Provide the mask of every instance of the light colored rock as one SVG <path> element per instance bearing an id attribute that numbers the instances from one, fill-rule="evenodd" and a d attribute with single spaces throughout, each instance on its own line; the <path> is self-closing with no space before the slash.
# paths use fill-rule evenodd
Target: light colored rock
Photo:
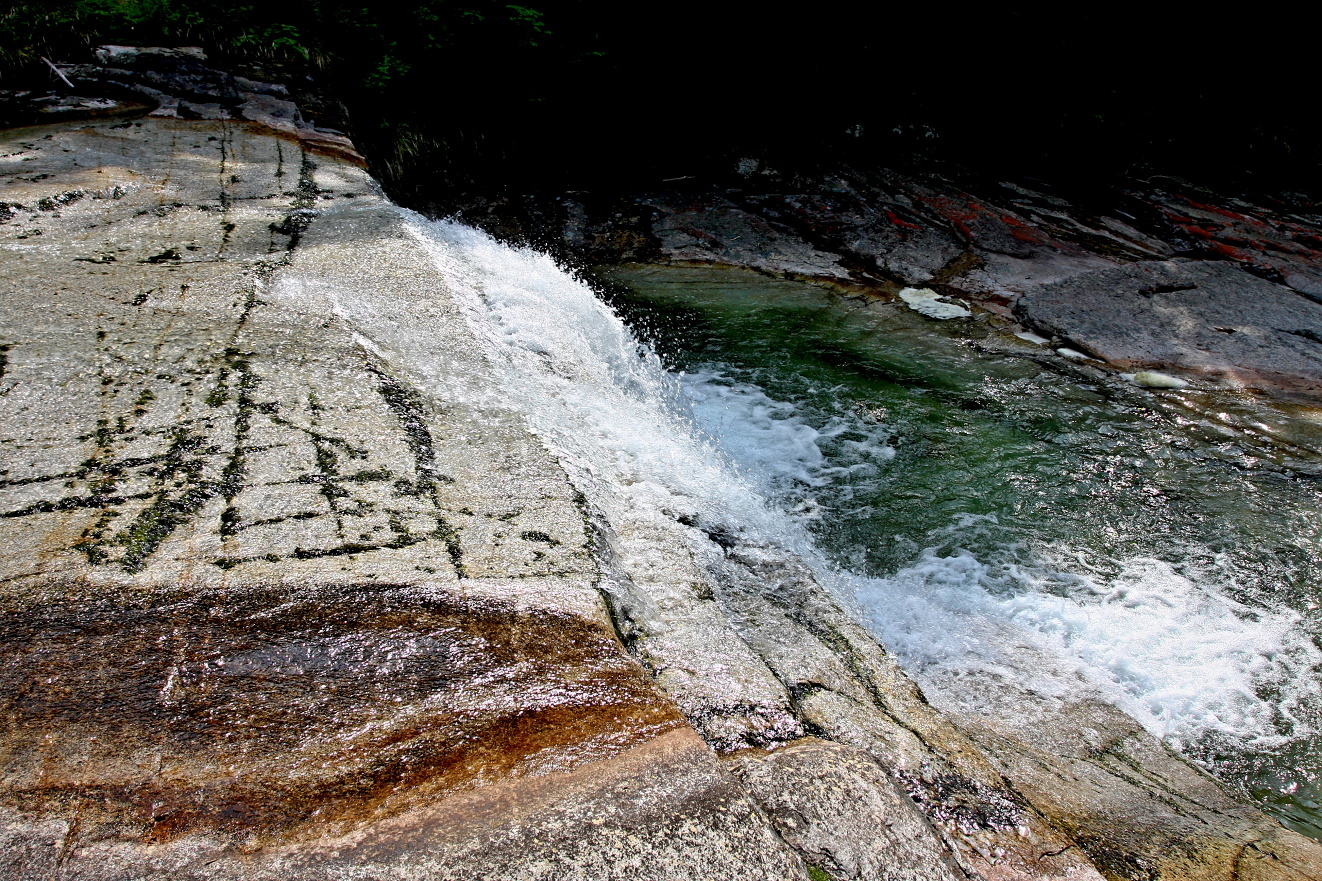
<path id="1" fill-rule="evenodd" d="M 5 132 L 0 197 L 10 208 L 0 229 L 3 373 L 0 377 L 0 518 L 0 634 L 0 875 L 13 879 L 272 878 L 806 878 L 803 864 L 615 635 L 577 497 L 560 467 L 504 401 L 436 270 L 361 168 L 246 125 L 149 119 Z"/>
<path id="2" fill-rule="evenodd" d="M 905 288 L 899 291 L 898 296 L 911 309 L 929 318 L 940 320 L 947 320 L 972 316 L 971 310 L 950 301 L 928 288 Z"/>
<path id="3" fill-rule="evenodd" d="M 935 831 L 904 792 L 863 751 L 810 738 L 768 755 L 752 749 L 731 757 L 726 762 L 776 824 L 781 836 L 810 862 L 834 878 L 885 881 L 961 881 L 964 877 Z"/>
<path id="4" fill-rule="evenodd" d="M 1154 389 L 1176 389 L 1188 387 L 1188 381 L 1163 373 L 1152 371 L 1140 371 L 1132 374 L 1121 374 L 1121 377 L 1137 386 Z"/>
<path id="5" fill-rule="evenodd" d="M 1009 881 L 1013 879 L 1099 879 L 1091 864 L 1050 821 L 1014 791 L 973 742 L 928 704 L 920 691 L 876 640 L 846 613 L 797 558 L 776 548 L 745 545 L 732 548 L 711 564 L 710 584 L 743 640 L 762 656 L 794 697 L 794 707 L 807 729 L 868 754 L 918 804 L 969 877 Z"/>
<path id="6" fill-rule="evenodd" d="M 716 749 L 727 752 L 752 746 L 775 746 L 803 736 L 804 731 L 795 717 L 789 692 L 756 649 L 743 639 L 714 595 L 711 578 L 692 553 L 712 546 L 697 530 L 664 518 L 640 521 L 617 521 L 609 526 L 611 561 L 623 582 L 616 589 L 615 611 L 632 653 L 642 661 L 691 722 Z"/>
<path id="7" fill-rule="evenodd" d="M 0 808 L 0 869 L 8 879 L 47 879 L 54 870 L 63 878 L 126 881 L 147 878 L 235 881 L 311 881 L 384 877 L 421 881 L 466 881 L 475 877 L 525 880 L 566 878 L 631 879 L 751 878 L 760 881 L 807 881 L 806 868 L 784 843 L 765 833 L 762 815 L 736 782 L 720 771 L 706 746 L 690 731 L 676 730 L 608 759 L 570 769 L 550 769 L 540 776 L 507 776 L 467 790 L 420 800 L 414 809 L 362 825 L 319 822 L 316 831 L 238 849 L 224 834 L 186 836 L 142 847 L 130 834 L 98 834 L 92 809 L 73 821 L 35 821 Z"/>
<path id="8" fill-rule="evenodd" d="M 1294 881 L 1322 877 L 1322 846 L 1287 829 L 1273 819 L 1234 798 L 1216 780 L 1166 749 L 1129 717 L 1097 697 L 1081 693 L 1055 701 L 994 676 L 963 677 L 956 695 L 932 691 L 934 703 L 977 742 L 982 751 L 1030 802 L 1072 832 L 1102 873 L 1115 878 L 1147 877 L 1183 881 L 1210 879 L 1279 878 Z"/>

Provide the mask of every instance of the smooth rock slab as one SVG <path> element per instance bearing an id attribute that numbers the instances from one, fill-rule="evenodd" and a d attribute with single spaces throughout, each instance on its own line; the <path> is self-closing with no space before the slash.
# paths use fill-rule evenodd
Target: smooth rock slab
<path id="1" fill-rule="evenodd" d="M 557 463 L 504 400 L 435 267 L 361 168 L 250 125 L 152 119 L 10 131 L 0 145 L 0 525 L 0 877 L 18 879 L 271 878 L 805 878 L 806 868 L 619 640 L 596 585 L 598 573 L 577 495 Z"/>
<path id="2" fill-rule="evenodd" d="M 1284 286 L 1262 279 L 1226 262 L 1153 261 L 1088 273 L 1028 290 L 1015 305 L 1016 316 L 1043 332 L 1069 340 L 1074 346 L 1120 367 L 1168 366 L 1203 373 L 1243 386 L 1277 388 L 1314 395 L 1322 394 L 1322 306 Z"/>
<path id="3" fill-rule="evenodd" d="M 168 841 L 190 831 L 225 832 L 248 844 L 384 816 L 487 779 L 543 773 L 605 758 L 684 724 L 599 623 L 548 607 L 519 611 L 514 603 L 490 599 L 467 600 L 427 586 L 353 585 L 300 589 L 202 591 L 129 605 L 86 595 L 70 584 L 62 599 L 39 608 L 13 608 L 0 618 L 0 712 L 7 721 L 0 747 L 8 796 L 26 809 L 62 813 L 73 802 L 89 802 L 79 817 L 84 836 L 142 832 L 150 842 Z"/>
<path id="4" fill-rule="evenodd" d="M 197 835 L 144 847 L 130 836 L 87 839 L 79 815 L 68 821 L 34 821 L 0 807 L 0 870 L 6 878 L 73 878 L 112 881 L 219 879 L 226 881 L 298 881 L 385 878 L 451 881 L 485 878 L 519 881 L 579 878 L 659 880 L 696 878 L 805 879 L 808 875 L 796 855 L 767 832 L 764 820 L 737 784 L 721 772 L 709 750 L 691 731 L 677 730 L 607 760 L 533 777 L 499 779 L 471 790 L 435 798 L 388 819 L 338 834 L 332 829 L 259 848 L 236 848 L 226 838 Z"/>

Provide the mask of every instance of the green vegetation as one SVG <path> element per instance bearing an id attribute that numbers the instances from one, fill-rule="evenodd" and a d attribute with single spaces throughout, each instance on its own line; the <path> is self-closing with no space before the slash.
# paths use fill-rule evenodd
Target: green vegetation
<path id="1" fill-rule="evenodd" d="M 343 0 L 272 4 L 226 0 L 21 0 L 0 10 L 0 88 L 48 86 L 56 81 L 42 60 L 84 61 L 95 44 L 201 45 L 221 64 L 286 82 L 321 122 L 342 123 L 335 112 L 308 104 L 307 73 L 316 76 L 323 97 L 346 106 L 355 141 L 397 199 L 418 207 L 444 210 L 537 191 L 644 187 L 655 181 L 728 172 L 735 157 L 756 156 L 782 171 L 828 163 L 895 167 L 912 158 L 950 160 L 1009 176 L 1021 174 L 1090 183 L 1163 173 L 1244 189 L 1322 190 L 1322 165 L 1314 149 L 1308 31 L 1256 16 L 1227 28 L 1211 18 L 1177 10 L 1128 20 L 1101 6 L 1055 11 L 1050 18 L 1000 3 L 951 16 L 944 7 L 905 8 L 884 3 L 779 17 L 740 5 L 679 1 L 634 9 L 601 0 L 429 0 L 369 5 Z"/>
<path id="2" fill-rule="evenodd" d="M 485 156 L 499 160 L 503 150 L 490 128 L 493 120 L 522 118 L 529 109 L 553 103 L 556 94 L 574 94 L 580 65 L 601 58 L 592 30 L 584 26 L 584 2 L 557 0 L 543 9 L 495 0 L 424 0 L 408 4 L 369 5 L 338 0 L 312 0 L 297 4 L 267 4 L 221 0 L 183 3 L 178 0 L 23 0 L 0 10 L 0 86 L 7 88 L 47 88 L 56 82 L 42 58 L 85 63 L 95 45 L 201 45 L 218 64 L 300 86 L 310 73 L 351 112 L 356 140 L 372 155 L 378 174 L 395 181 L 417 166 L 443 160 L 447 169 L 486 165 Z"/>
<path id="3" fill-rule="evenodd" d="M 30 80 L 42 56 L 59 59 L 84 58 L 87 46 L 107 42 L 176 44 L 182 42 L 199 43 L 273 57 L 298 56 L 308 58 L 310 53 L 299 22 L 274 17 L 275 6 L 237 3 L 211 2 L 185 4 L 168 0 L 68 0 L 49 2 L 23 0 L 0 12 L 0 74 L 7 79 Z"/>

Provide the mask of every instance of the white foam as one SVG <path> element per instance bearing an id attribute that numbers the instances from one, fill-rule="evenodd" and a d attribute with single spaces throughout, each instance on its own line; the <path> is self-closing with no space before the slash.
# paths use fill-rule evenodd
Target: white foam
<path id="1" fill-rule="evenodd" d="M 881 465 L 894 458 L 895 452 L 887 441 L 888 431 L 884 426 L 846 419 L 836 415 L 817 418 L 817 428 L 810 424 L 801 407 L 773 399 L 757 385 L 735 379 L 723 370 L 705 369 L 683 374 L 681 384 L 697 424 L 767 494 L 782 501 L 782 506 L 802 515 L 817 514 L 818 506 L 813 490 L 875 475 Z M 828 446 L 834 455 L 828 457 L 822 445 Z"/>
<path id="2" fill-rule="evenodd" d="M 721 448 L 696 427 L 678 376 L 665 371 L 654 353 L 639 344 L 619 318 L 595 297 L 591 289 L 559 269 L 547 255 L 503 246 L 481 232 L 457 223 L 416 220 L 410 228 L 444 272 L 498 369 L 502 369 L 511 404 L 525 413 L 536 431 L 549 442 L 582 490 L 611 517 L 650 520 L 672 513 L 702 512 L 713 521 L 735 523 L 764 537 L 786 532 L 785 516 L 767 505 L 754 480 L 741 474 Z M 775 432 L 775 420 L 768 417 L 763 430 Z M 794 438 L 794 428 L 780 432 Z"/>
<path id="3" fill-rule="evenodd" d="M 1219 585 L 1196 582 L 1165 562 L 1143 557 L 1126 560 L 1113 578 L 1066 571 L 1061 559 L 1076 554 L 1063 548 L 1037 558 L 1022 552 L 1005 561 L 989 565 L 965 550 L 942 556 L 930 548 L 914 563 L 886 579 L 853 578 L 861 602 L 883 640 L 930 689 L 941 690 L 943 681 L 976 671 L 1013 676 L 1025 689 L 1059 695 L 1072 688 L 1060 669 L 1075 671 L 1156 736 L 1181 746 L 1218 734 L 1252 747 L 1267 748 L 1313 732 L 1313 718 L 1322 700 L 1318 679 L 1322 657 L 1293 612 L 1252 609 L 1230 598 Z M 1027 668 L 1017 656 L 1041 652 L 1066 662 L 1057 670 Z"/>

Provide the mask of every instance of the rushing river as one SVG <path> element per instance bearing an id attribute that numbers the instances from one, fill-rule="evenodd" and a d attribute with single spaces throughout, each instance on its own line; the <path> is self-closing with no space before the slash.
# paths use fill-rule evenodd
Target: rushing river
<path id="1" fill-rule="evenodd" d="M 508 249 L 457 223 L 415 221 L 415 231 L 467 295 L 470 321 L 509 375 L 509 387 L 590 498 L 601 507 L 700 509 L 800 553 L 899 658 L 939 707 L 976 701 L 989 676 L 1010 679 L 1037 694 L 1061 694 L 1085 682 L 1157 735 L 1306 834 L 1322 836 L 1322 553 L 1322 412 L 1264 404 L 1248 395 L 1208 390 L 1144 391 L 1016 338 L 983 316 L 937 323 L 901 306 L 840 299 L 816 287 L 728 270 L 644 266 L 611 270 L 614 312 L 542 254 Z"/>

